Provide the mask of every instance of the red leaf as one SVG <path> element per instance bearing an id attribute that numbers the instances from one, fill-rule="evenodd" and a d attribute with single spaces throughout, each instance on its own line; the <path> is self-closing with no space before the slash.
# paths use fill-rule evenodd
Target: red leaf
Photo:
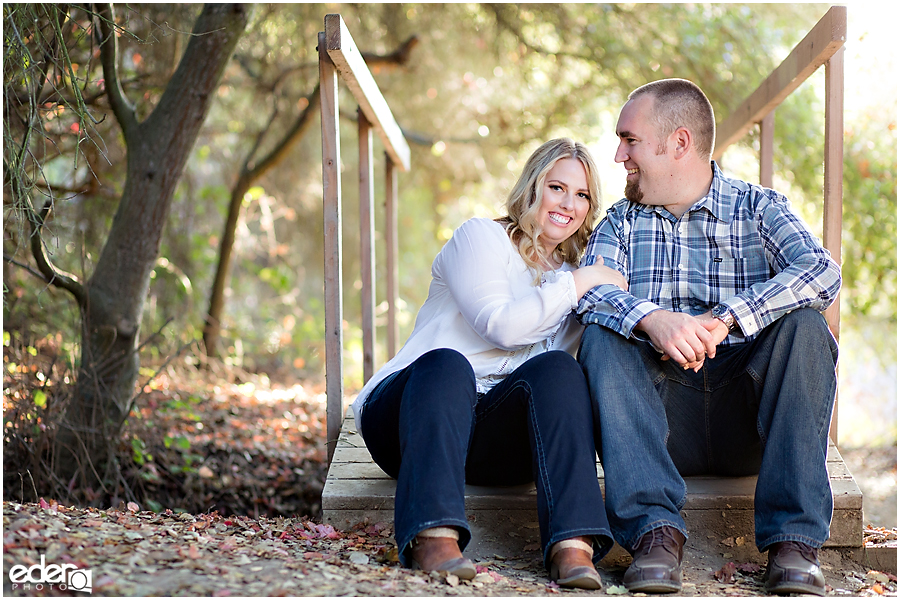
<path id="1" fill-rule="evenodd" d="M 715 574 L 715 578 L 721 583 L 734 583 L 734 575 L 738 569 L 733 562 L 730 562 L 725 565 L 718 571 Z"/>
<path id="2" fill-rule="evenodd" d="M 754 563 L 744 563 L 737 566 L 737 570 L 743 573 L 756 573 L 762 570 L 762 566 L 758 564 Z"/>

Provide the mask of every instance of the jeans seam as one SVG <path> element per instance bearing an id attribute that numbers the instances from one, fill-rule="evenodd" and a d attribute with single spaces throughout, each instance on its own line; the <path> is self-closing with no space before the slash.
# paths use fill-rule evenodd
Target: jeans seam
<path id="1" fill-rule="evenodd" d="M 549 479 L 543 442 L 539 428 L 534 406 L 532 390 L 524 381 L 516 385 L 522 385 L 526 387 L 528 392 L 528 409 L 535 440 L 535 453 L 538 459 L 538 473 L 541 478 L 544 487 L 548 513 L 548 524 L 553 523 L 554 507 L 553 494 Z"/>

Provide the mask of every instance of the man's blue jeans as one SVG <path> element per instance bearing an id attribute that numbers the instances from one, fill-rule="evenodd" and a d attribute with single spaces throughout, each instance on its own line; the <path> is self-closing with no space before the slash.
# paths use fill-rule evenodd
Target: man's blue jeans
<path id="1" fill-rule="evenodd" d="M 664 361 L 648 343 L 624 337 L 597 324 L 587 325 L 578 355 L 592 395 L 601 438 L 599 453 L 604 467 L 608 513 L 615 539 L 625 548 L 634 548 L 642 535 L 655 528 L 668 524 L 688 535 L 680 511 L 686 499 L 685 475 L 741 476 L 759 473 L 754 502 L 756 545 L 762 551 L 775 542 L 799 541 L 818 548 L 828 539 L 833 503 L 826 463 L 829 427 L 836 388 L 837 345 L 821 314 L 811 309 L 800 309 L 780 318 L 748 343 L 718 348 L 715 359 L 707 358 L 700 371 L 685 370 L 672 361 Z"/>
<path id="2" fill-rule="evenodd" d="M 442 525 L 459 529 L 461 550 L 471 540 L 464 507 L 464 484 L 505 486 L 536 482 L 539 527 L 545 563 L 552 543 L 578 536 L 594 536 L 594 559 L 598 562 L 613 544 L 597 476 L 591 401 L 581 369 L 572 356 L 560 351 L 544 352 L 527 361 L 483 396 L 476 395 L 474 371 L 466 358 L 455 350 L 439 349 L 427 353 L 376 386 L 364 404 L 359 429 L 375 462 L 389 475 L 397 479 L 395 502 L 395 535 L 402 565 L 410 566 L 410 543 L 421 530 Z"/>

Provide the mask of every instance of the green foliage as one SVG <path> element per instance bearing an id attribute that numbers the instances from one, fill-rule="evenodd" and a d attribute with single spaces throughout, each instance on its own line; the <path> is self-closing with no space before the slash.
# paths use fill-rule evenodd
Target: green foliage
<path id="1" fill-rule="evenodd" d="M 870 315 L 896 322 L 897 288 L 897 134 L 896 115 L 870 109 L 858 119 L 845 133 L 843 234 L 842 251 L 843 301 L 849 305 L 849 313 L 859 315 Z"/>

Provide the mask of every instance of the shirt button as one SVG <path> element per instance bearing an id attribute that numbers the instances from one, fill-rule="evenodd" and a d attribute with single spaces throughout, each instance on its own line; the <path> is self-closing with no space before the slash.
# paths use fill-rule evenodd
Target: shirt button
<path id="1" fill-rule="evenodd" d="M 683 264 L 679 264 L 678 266 L 679 270 L 684 270 L 685 268 Z"/>

